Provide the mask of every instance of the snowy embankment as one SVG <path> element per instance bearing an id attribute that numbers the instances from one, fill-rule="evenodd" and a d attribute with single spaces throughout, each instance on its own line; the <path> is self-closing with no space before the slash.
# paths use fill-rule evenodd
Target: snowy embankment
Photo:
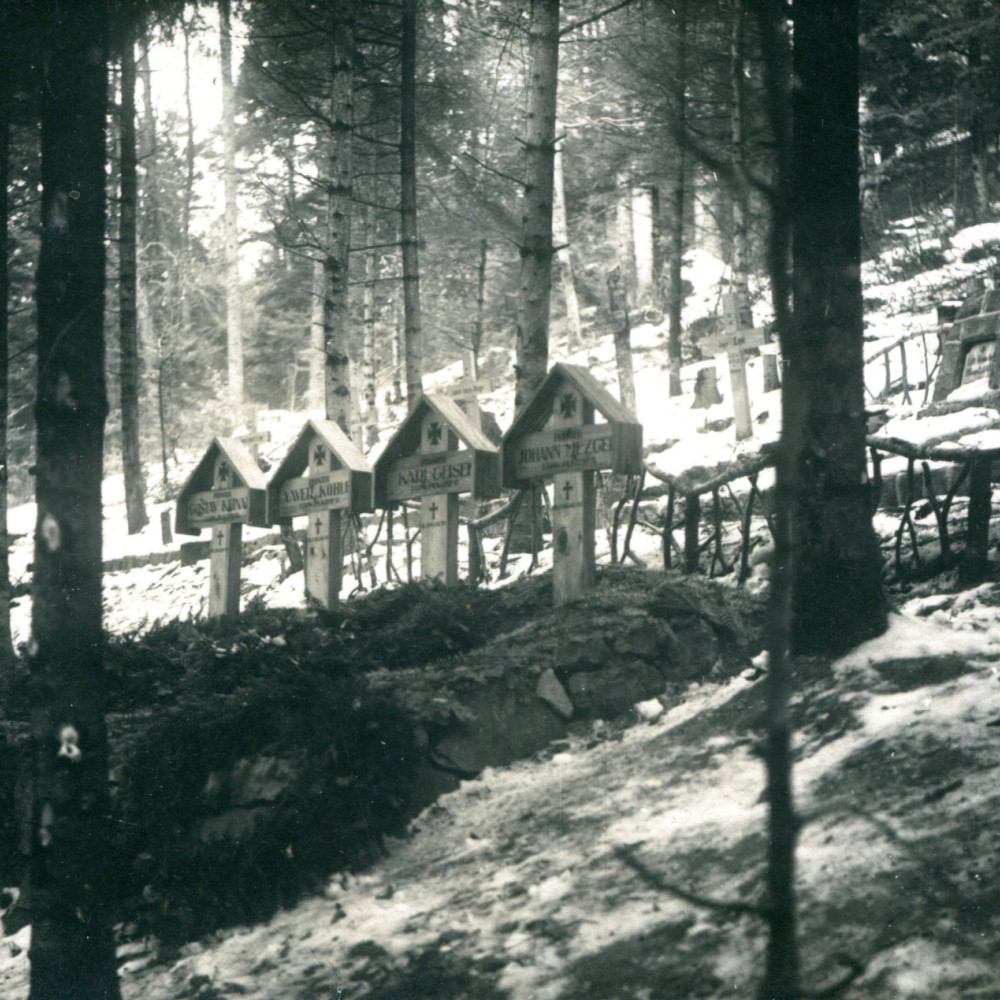
<path id="1" fill-rule="evenodd" d="M 427 809 L 373 870 L 333 878 L 324 893 L 260 926 L 235 929 L 158 958 L 138 947 L 121 957 L 125 998 L 168 1000 L 184 996 L 304 999 L 319 997 L 476 997 L 545 1000 L 655 996 L 741 997 L 750 995 L 761 967 L 762 927 L 754 917 L 693 905 L 636 874 L 621 858 L 626 850 L 659 879 L 713 899 L 754 903 L 761 898 L 764 856 L 762 768 L 756 754 L 755 722 L 762 707 L 761 681 L 750 672 L 723 685 L 697 685 L 654 721 L 626 728 L 597 723 L 532 760 L 484 773 Z M 799 807 L 806 819 L 799 850 L 801 929 L 806 980 L 816 989 L 840 976 L 844 956 L 865 966 L 851 997 L 944 999 L 995 996 L 1000 989 L 996 899 L 1000 893 L 997 768 L 1000 754 L 993 732 L 1000 719 L 1000 633 L 949 629 L 895 615 L 890 632 L 827 669 L 801 677 L 794 709 L 799 753 L 795 780 Z M 0 988 L 5 996 L 25 993 L 27 964 L 24 932 L 0 946 Z"/>

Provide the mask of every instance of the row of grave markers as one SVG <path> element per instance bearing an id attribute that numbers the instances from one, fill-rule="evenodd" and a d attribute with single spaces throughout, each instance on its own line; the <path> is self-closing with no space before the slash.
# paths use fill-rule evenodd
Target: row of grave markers
<path id="1" fill-rule="evenodd" d="M 341 518 L 413 500 L 420 500 L 421 578 L 453 585 L 458 582 L 459 494 L 467 493 L 480 500 L 498 497 L 502 486 L 519 489 L 547 479 L 555 484 L 552 516 L 554 601 L 558 606 L 577 597 L 591 585 L 595 574 L 596 470 L 609 470 L 618 474 L 638 474 L 642 468 L 642 428 L 633 415 L 583 367 L 556 363 L 533 397 L 496 447 L 456 400 L 440 394 L 424 394 L 372 466 L 340 427 L 329 421 L 309 420 L 269 480 L 265 479 L 248 447 L 235 438 L 216 437 L 183 487 L 177 501 L 176 532 L 197 535 L 204 528 L 211 529 L 209 616 L 235 614 L 239 609 L 242 525 L 264 527 L 308 516 L 305 552 L 306 593 L 328 608 L 337 604 L 342 578 Z"/>

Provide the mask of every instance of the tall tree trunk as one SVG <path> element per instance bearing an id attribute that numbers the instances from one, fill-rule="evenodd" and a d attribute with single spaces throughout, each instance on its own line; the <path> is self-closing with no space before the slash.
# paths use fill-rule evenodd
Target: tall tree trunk
<path id="1" fill-rule="evenodd" d="M 572 352 L 578 349 L 582 342 L 581 322 L 569 236 L 565 197 L 562 145 L 561 142 L 555 149 L 553 168 L 553 239 L 557 247 L 556 258 L 559 268 L 566 311 L 567 349 Z"/>
<path id="2" fill-rule="evenodd" d="M 235 101 L 232 66 L 232 40 L 230 0 L 219 0 L 220 22 L 220 65 L 223 105 L 222 126 L 224 153 L 224 249 L 226 280 L 226 319 L 227 385 L 231 417 L 239 427 L 245 423 L 244 407 L 245 403 L 243 347 L 239 266 L 237 190 L 238 182 L 235 163 Z"/>
<path id="3" fill-rule="evenodd" d="M 637 275 L 635 255 L 635 235 L 633 223 L 632 185 L 633 179 L 633 171 L 631 162 L 626 169 L 617 175 L 615 194 L 615 215 L 616 255 L 621 274 L 622 289 L 628 306 L 636 305 Z"/>
<path id="4" fill-rule="evenodd" d="M 327 418 L 338 424 L 346 434 L 351 435 L 350 359 L 348 349 L 349 315 L 349 265 L 353 180 L 354 80 L 354 9 L 352 0 L 344 0 L 336 5 L 331 37 L 331 129 L 327 167 L 327 194 L 324 268 L 325 278 L 323 319 L 324 341 L 324 402 Z"/>
<path id="5" fill-rule="evenodd" d="M 775 539 L 766 643 L 770 658 L 767 673 L 764 759 L 768 808 L 767 895 L 769 939 L 758 1000 L 799 1000 L 799 978 L 794 879 L 798 822 L 792 792 L 792 731 L 789 710 L 792 666 L 789 653 L 791 631 L 793 523 L 801 423 L 793 422 L 783 427 L 775 484 Z M 792 339 L 791 292 L 788 274 L 792 205 L 787 195 L 791 182 L 791 67 L 784 0 L 753 0 L 758 21 L 765 74 L 767 112 L 775 149 L 775 191 L 782 193 L 771 201 L 771 227 L 768 243 L 768 267 L 771 279 L 773 307 L 783 346 Z"/>
<path id="6" fill-rule="evenodd" d="M 748 189 L 745 182 L 744 101 L 744 58 L 745 38 L 743 0 L 733 0 L 733 17 L 730 70 L 732 91 L 731 134 L 732 160 L 736 184 L 733 194 L 732 218 L 733 222 L 732 247 L 732 287 L 740 305 L 749 304 L 748 260 Z"/>
<path id="7" fill-rule="evenodd" d="M 192 25 L 185 16 L 182 20 L 182 29 L 184 40 L 184 88 L 185 110 L 185 184 L 182 203 L 182 246 L 184 253 L 184 266 L 190 265 L 187 257 L 189 250 L 191 221 L 195 175 L 195 141 L 193 108 L 192 103 L 190 49 L 192 30 Z"/>
<path id="8" fill-rule="evenodd" d="M 517 314 L 515 412 L 520 412 L 540 385 L 547 372 L 551 285 L 551 269 L 553 253 L 552 224 L 560 0 L 532 0 L 528 44 L 529 78 L 525 138 L 526 160 L 522 212 L 520 290 Z"/>
<path id="9" fill-rule="evenodd" d="M 656 226 L 657 218 L 656 213 L 657 197 L 656 188 L 648 184 L 638 184 L 633 186 L 631 193 L 631 210 L 633 245 L 633 255 L 636 273 L 636 307 L 655 305 Z"/>
<path id="10" fill-rule="evenodd" d="M 863 372 L 863 315 L 860 274 L 860 244 L 858 72 L 858 0 L 837 0 L 797 12 L 794 46 L 794 72 L 800 83 L 793 92 L 793 174 L 792 178 L 794 317 L 790 351 L 784 353 L 790 381 L 783 393 L 791 402 L 790 417 L 801 420 L 802 433 L 795 521 L 793 649 L 800 652 L 839 652 L 885 630 L 887 609 L 881 578 L 881 563 L 870 516 Z"/>
<path id="11" fill-rule="evenodd" d="M 613 336 L 619 385 L 619 395 L 621 403 L 632 413 L 637 413 L 633 361 L 630 339 L 631 329 L 629 313 L 620 266 L 616 266 L 607 276 L 609 307 L 613 325 Z"/>
<path id="12" fill-rule="evenodd" d="M 403 343 L 404 335 L 404 322 L 398 300 L 394 300 L 392 304 L 392 360 L 393 380 L 392 401 L 397 404 L 403 401 L 401 372 L 404 349 Z"/>
<path id="13" fill-rule="evenodd" d="M 478 378 L 485 324 L 485 300 L 486 272 L 488 245 L 486 238 L 482 238 L 479 243 L 479 256 L 477 270 L 477 306 L 471 346 L 472 362 L 472 379 Z"/>
<path id="14" fill-rule="evenodd" d="M 144 267 L 140 282 L 140 330 L 146 345 L 156 345 L 156 402 L 161 464 L 162 489 L 165 496 L 169 493 L 168 455 L 170 451 L 167 398 L 169 381 L 170 347 L 168 312 L 165 308 L 165 256 L 162 251 L 160 189 L 156 124 L 152 92 L 152 75 L 149 54 L 149 38 L 146 30 L 140 30 L 138 74 L 142 81 L 143 109 L 138 143 L 146 179 L 142 194 L 143 209 L 141 230 L 145 244 L 143 253 Z M 189 307 L 186 291 L 188 261 L 186 243 L 178 271 L 181 324 L 184 329 L 190 328 Z M 190 84 L 186 65 L 186 88 Z"/>
<path id="15" fill-rule="evenodd" d="M 311 308 L 310 321 L 308 383 L 306 398 L 306 409 L 325 412 L 325 343 L 323 317 L 324 313 L 326 273 L 322 259 L 313 262 L 311 281 Z"/>
<path id="16" fill-rule="evenodd" d="M 42 231 L 37 283 L 38 345 L 36 524 L 30 654 L 34 695 L 32 707 L 33 788 L 30 899 L 32 917 L 30 997 L 34 1000 L 116 1000 L 120 998 L 111 925 L 114 910 L 106 729 L 103 715 L 102 608 L 101 592 L 102 524 L 101 493 L 104 428 L 108 407 L 104 379 L 105 151 L 107 8 L 98 0 L 84 4 L 53 2 L 42 3 L 44 66 L 42 89 Z"/>
<path id="17" fill-rule="evenodd" d="M 969 109 L 969 135 L 974 211 L 972 221 L 980 222 L 989 219 L 991 196 L 988 174 L 987 157 L 988 136 L 979 94 L 980 86 L 978 78 L 982 68 L 982 39 L 979 31 L 974 28 L 969 35 L 967 49 L 967 72 L 966 87 Z M 968 0 L 965 12 L 969 25 L 977 25 L 981 16 L 981 0 Z"/>
<path id="18" fill-rule="evenodd" d="M 119 332 L 122 456 L 128 534 L 139 533 L 149 522 L 145 504 L 145 485 L 140 448 L 139 363 L 137 313 L 137 207 L 136 110 L 135 105 L 136 75 L 134 32 L 130 17 L 124 17 L 122 34 L 120 140 L 121 144 L 120 183 L 119 288 Z"/>
<path id="19" fill-rule="evenodd" d="M 412 411 L 422 390 L 423 353 L 419 279 L 416 168 L 416 22 L 417 0 L 403 0 L 401 31 L 401 102 L 400 137 L 401 227 L 404 321 L 405 373 L 408 407 Z"/>
<path id="20" fill-rule="evenodd" d="M 683 258 L 685 246 L 684 216 L 687 158 L 683 144 L 676 143 L 673 152 L 673 181 L 671 189 L 671 236 L 669 257 L 668 342 L 668 353 L 670 369 L 669 392 L 671 396 L 681 395 L 681 351 L 683 294 L 682 282 Z M 687 53 L 687 0 L 679 0 L 675 14 L 676 52 L 675 60 L 674 125 L 677 134 L 683 134 L 686 127 Z"/>
<path id="21" fill-rule="evenodd" d="M 365 267 L 365 280 L 363 304 L 363 339 L 362 362 L 364 413 L 364 445 L 366 449 L 373 447 L 379 441 L 378 420 L 378 408 L 376 390 L 375 337 L 375 284 L 378 278 L 378 259 L 376 250 L 372 248 L 366 252 Z M 374 242 L 374 228 L 369 225 L 369 244 Z M 370 223 L 373 215 L 369 210 L 368 217 Z"/>
<path id="22" fill-rule="evenodd" d="M 769 265 L 787 375 L 782 394 L 783 423 L 776 482 L 777 527 L 770 617 L 766 764 L 768 781 L 769 831 L 767 887 L 770 934 L 760 1000 L 785 1000 L 800 997 L 794 885 L 797 824 L 791 785 L 790 655 L 810 653 L 836 654 L 886 629 L 887 615 L 879 553 L 871 523 L 866 468 L 862 341 L 858 121 L 858 0 L 796 5 L 793 57 L 795 89 L 788 64 L 784 5 L 778 0 L 756 0 L 768 81 L 768 105 L 778 158 L 776 190 L 789 196 L 775 201 Z M 787 237 L 792 234 L 793 310 L 788 310 Z M 786 124 L 788 100 L 791 104 L 791 137 Z"/>
<path id="23" fill-rule="evenodd" d="M 9 264 L 7 251 L 9 234 L 9 210 L 8 187 L 10 168 L 9 162 L 12 103 L 11 74 L 0 72 L 0 718 L 2 716 L 15 659 L 11 633 L 10 610 L 11 595 L 9 565 L 8 505 L 7 497 L 8 469 L 7 432 L 9 385 L 9 322 L 8 318 Z M 0 56 L 6 65 L 11 56 L 11 38 L 5 16 L 0 24 L 3 37 L 0 43 Z"/>

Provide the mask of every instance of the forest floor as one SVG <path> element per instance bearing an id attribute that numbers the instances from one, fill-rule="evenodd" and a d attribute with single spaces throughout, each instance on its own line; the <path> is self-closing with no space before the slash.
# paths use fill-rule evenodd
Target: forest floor
<path id="1" fill-rule="evenodd" d="M 761 920 L 726 904 L 761 903 L 765 840 L 763 769 L 757 753 L 766 667 L 759 663 L 734 679 L 699 683 L 664 701 L 666 711 L 648 722 L 638 715 L 582 725 L 532 759 L 485 772 L 427 808 L 369 871 L 332 878 L 325 892 L 261 925 L 222 931 L 167 957 L 134 943 L 121 950 L 125 998 L 378 998 L 382 1000 L 604 1000 L 653 997 L 750 997 L 761 971 L 765 934 Z M 1000 743 L 1000 631 L 995 624 L 1000 585 L 991 581 L 973 591 L 942 593 L 939 579 L 933 593 L 911 592 L 887 634 L 834 663 L 801 663 L 794 698 L 797 806 L 805 820 L 797 856 L 804 977 L 809 989 L 826 988 L 855 963 L 863 970 L 846 995 L 860 999 L 1000 997 L 1000 781 Z M 0 943 L 0 996 L 26 995 L 27 929 Z M 718 907 L 690 903 L 662 883 L 719 901 Z M 568 607 L 567 622 L 585 610 Z"/>
<path id="2" fill-rule="evenodd" d="M 697 684 L 663 702 L 665 710 L 584 724 L 533 758 L 485 772 L 427 808 L 369 871 L 333 877 L 325 891 L 261 925 L 222 931 L 167 957 L 140 943 L 121 950 L 122 987 L 127 1000 L 245 997 L 261 1000 L 331 998 L 386 1000 L 590 1000 L 751 997 L 762 970 L 765 927 L 746 907 L 762 903 L 766 816 L 759 739 L 766 665 L 760 663 L 736 678 Z M 796 800 L 802 819 L 797 878 L 804 986 L 819 992 L 853 969 L 858 974 L 844 996 L 866 1000 L 1000 998 L 1000 740 L 1000 582 L 960 591 L 947 573 L 918 584 L 895 582 L 890 632 L 834 663 L 801 663 L 795 680 Z M 705 412 L 664 402 L 662 333 L 639 329 L 635 337 L 640 415 L 654 462 L 690 448 L 683 462 L 736 457 L 728 402 Z M 107 622 L 113 632 L 142 629 L 158 618 L 197 614 L 204 605 L 205 569 L 173 562 L 106 574 Z M 929 323 L 943 281 L 957 286 L 972 266 L 957 262 L 943 274 L 866 282 L 866 295 L 878 294 L 876 322 L 886 341 Z M 244 598 L 260 593 L 270 605 L 301 602 L 301 577 L 279 574 L 280 548 L 274 545 L 244 569 Z M 27 928 L 0 942 L 0 996 L 27 996 Z M 779 399 L 759 394 L 759 365 L 750 363 L 756 442 L 776 438 Z M 105 558 L 164 550 L 156 516 L 145 535 L 128 540 L 108 530 Z M 33 508 L 12 510 L 13 529 L 26 535 L 12 555 L 13 572 L 27 574 Z M 612 378 L 610 337 L 575 360 Z M 635 551 L 655 566 L 660 540 L 637 531 Z M 889 556 L 897 520 L 881 512 L 875 523 Z M 15 631 L 26 639 L 27 601 L 15 613 Z M 506 427 L 505 401 L 488 401 Z M 759 590 L 767 580 L 758 571 L 748 585 Z M 599 536 L 598 561 L 607 560 L 607 546 Z M 692 893 L 720 905 L 689 902 Z"/>

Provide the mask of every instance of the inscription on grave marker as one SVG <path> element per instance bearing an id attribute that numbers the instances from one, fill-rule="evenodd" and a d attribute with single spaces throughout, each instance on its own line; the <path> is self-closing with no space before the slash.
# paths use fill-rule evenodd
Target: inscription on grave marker
<path id="1" fill-rule="evenodd" d="M 988 376 L 994 353 L 996 341 L 990 340 L 974 344 L 967 350 L 964 361 L 961 384 L 966 384 L 980 378 Z"/>

